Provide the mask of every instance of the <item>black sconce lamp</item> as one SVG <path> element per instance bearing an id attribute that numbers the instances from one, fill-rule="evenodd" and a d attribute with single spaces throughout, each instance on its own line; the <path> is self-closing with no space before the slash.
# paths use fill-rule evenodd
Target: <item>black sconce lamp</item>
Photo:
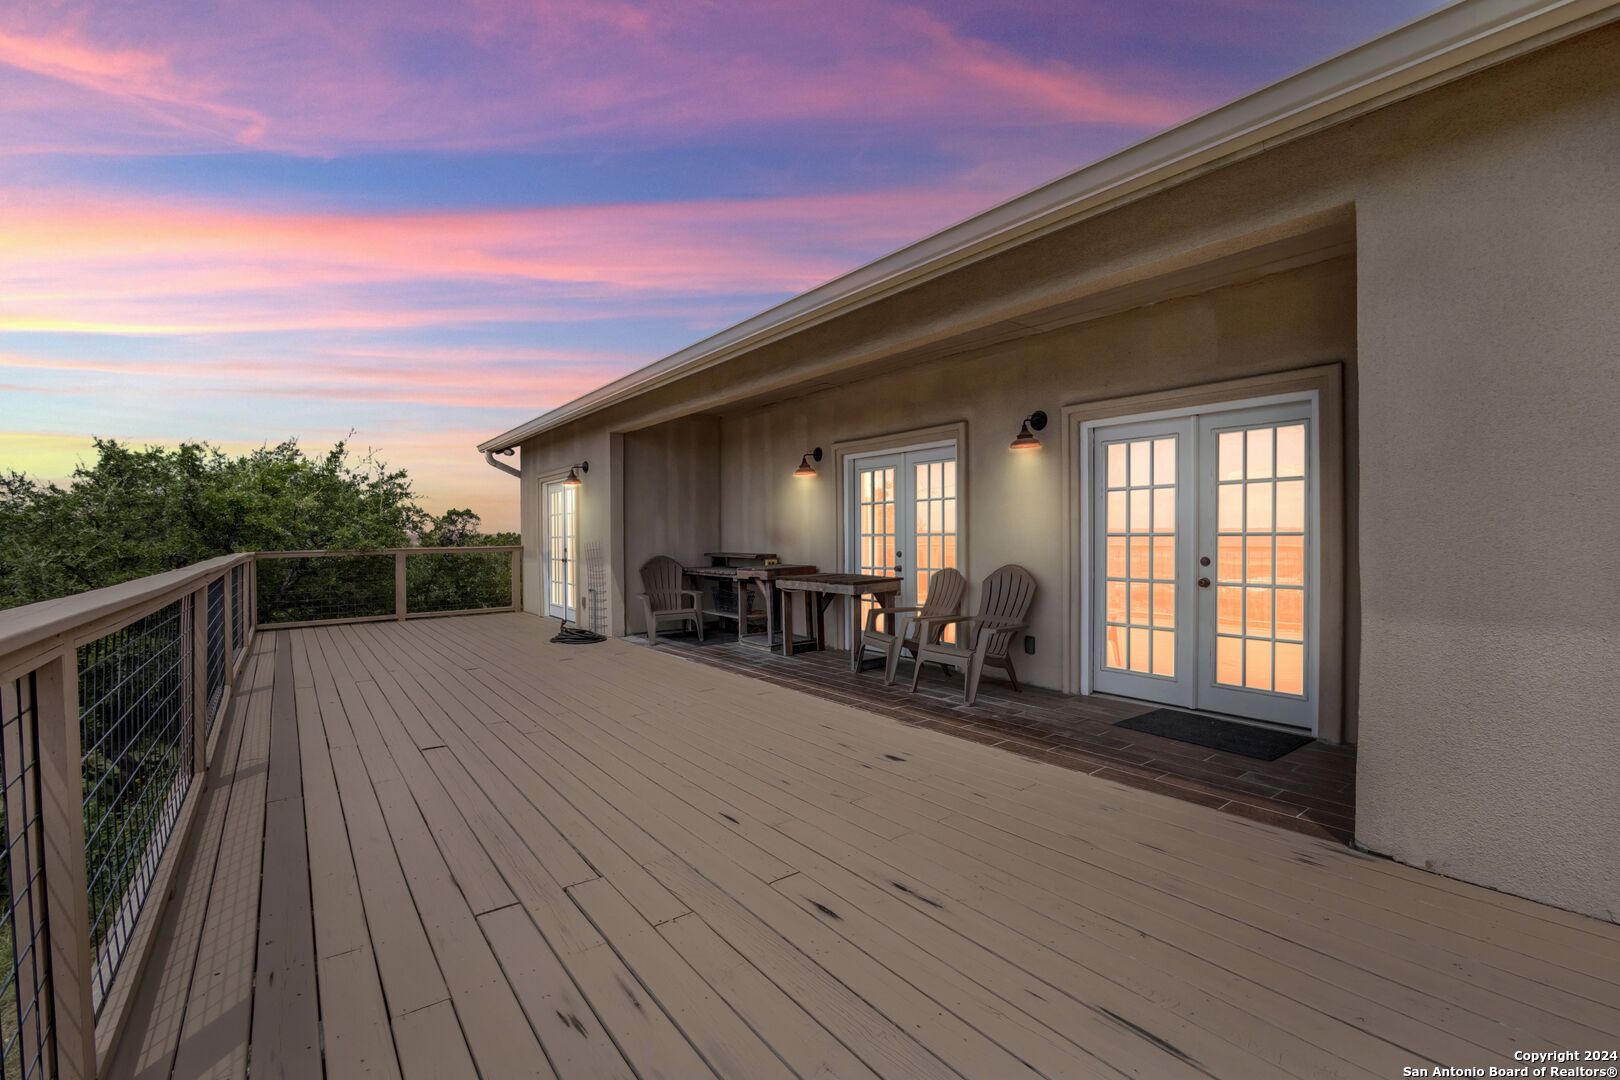
<path id="1" fill-rule="evenodd" d="M 1047 417 L 1044 411 L 1037 410 L 1024 419 L 1020 431 L 1010 445 L 1011 450 L 1032 450 L 1039 449 L 1042 444 L 1034 433 L 1043 430 L 1047 424 Z"/>
<path id="2" fill-rule="evenodd" d="M 820 462 L 823 458 L 823 452 L 820 447 L 816 447 L 802 456 L 800 465 L 794 471 L 793 475 L 797 477 L 814 477 L 818 474 L 812 462 L 812 458 L 815 462 Z"/>
<path id="3" fill-rule="evenodd" d="M 584 483 L 579 473 L 588 473 L 588 461 L 583 461 L 572 466 L 563 482 L 564 486 L 577 488 Z"/>

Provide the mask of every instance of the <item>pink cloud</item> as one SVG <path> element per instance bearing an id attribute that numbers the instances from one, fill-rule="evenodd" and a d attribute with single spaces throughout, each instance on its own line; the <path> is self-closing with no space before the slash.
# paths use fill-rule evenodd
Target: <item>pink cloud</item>
<path id="1" fill-rule="evenodd" d="M 391 360 L 385 363 L 345 359 L 341 351 L 308 350 L 295 361 L 233 357 L 227 362 L 189 362 L 181 360 L 122 360 L 63 358 L 0 352 L 0 369 L 44 371 L 59 375 L 116 376 L 132 380 L 122 394 L 225 394 L 509 409 L 515 399 L 541 408 L 565 402 L 636 366 L 640 359 L 626 354 L 585 358 L 564 350 L 505 350 L 423 349 L 416 361 Z M 105 393 L 102 381 L 62 385 L 4 384 L 21 393 Z"/>
<path id="2" fill-rule="evenodd" d="M 376 214 L 268 211 L 213 204 L 119 201 L 76 194 L 0 193 L 0 242 L 6 249 L 0 330 L 164 334 L 301 329 L 394 328 L 452 323 L 598 318 L 627 312 L 690 316 L 704 304 L 738 296 L 799 291 L 836 275 L 866 256 L 942 225 L 985 201 L 978 190 L 909 191 L 525 209 Z M 400 291 L 414 282 L 440 291 L 431 302 Z"/>
<path id="3" fill-rule="evenodd" d="M 249 146 L 321 155 L 373 147 L 451 148 L 548 146 L 603 134 L 664 143 L 673 124 L 685 134 L 806 122 L 952 127 L 1092 122 L 1154 128 L 1180 119 L 1204 103 L 1157 80 L 1158 89 L 1121 86 L 1069 62 L 1033 59 L 972 36 L 920 7 L 884 0 L 646 4 L 489 0 L 469 6 L 414 0 L 388 4 L 178 6 L 178 0 L 131 6 L 23 3 L 0 19 L 0 67 L 75 88 L 80 94 L 63 102 L 16 84 L 0 109 L 25 116 L 32 139 L 73 141 L 74 132 L 92 126 L 101 150 L 120 117 L 140 126 L 124 135 L 131 147 L 210 149 Z M 1082 8 L 1064 20 L 1072 31 L 1088 16 Z"/>

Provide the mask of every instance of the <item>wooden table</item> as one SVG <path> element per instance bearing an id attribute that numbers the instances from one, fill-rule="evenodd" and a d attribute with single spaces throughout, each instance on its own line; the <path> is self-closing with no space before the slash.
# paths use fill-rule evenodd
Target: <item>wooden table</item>
<path id="1" fill-rule="evenodd" d="M 859 672 L 861 664 L 863 631 L 860 600 L 867 595 L 882 604 L 883 598 L 896 596 L 902 589 L 903 579 L 897 576 L 887 576 L 856 574 L 809 574 L 780 578 L 775 582 L 776 588 L 784 593 L 801 592 L 816 598 L 814 603 L 818 640 L 825 645 L 824 622 L 825 611 L 835 597 L 844 596 L 850 624 L 850 652 L 852 672 Z M 783 597 L 783 656 L 792 656 L 792 605 L 789 598 Z M 890 615 L 890 630 L 894 630 L 893 619 Z"/>
<path id="2" fill-rule="evenodd" d="M 744 643 L 769 650 L 773 647 L 778 629 L 776 582 L 785 577 L 812 575 L 817 573 L 818 568 L 809 564 L 773 565 L 737 567 L 736 572 L 737 590 L 739 609 L 752 610 L 750 588 L 757 588 L 762 595 L 764 604 L 765 630 L 763 635 L 742 633 L 746 619 L 739 619 L 739 640 Z M 783 646 L 790 653 L 791 648 Z"/>

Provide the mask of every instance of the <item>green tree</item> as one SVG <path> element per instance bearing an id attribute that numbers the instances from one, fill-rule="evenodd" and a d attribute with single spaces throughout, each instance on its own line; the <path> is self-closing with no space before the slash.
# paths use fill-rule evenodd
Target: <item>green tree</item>
<path id="1" fill-rule="evenodd" d="M 44 484 L 17 472 L 0 474 L 0 609 L 61 596 L 184 566 L 222 554 L 253 550 L 369 549 L 427 544 L 454 546 L 517 541 L 512 534 L 484 537 L 472 510 L 451 510 L 438 520 L 419 506 L 407 472 L 388 467 L 371 455 L 355 456 L 343 441 L 320 455 L 306 454 L 294 439 L 233 456 L 205 442 L 139 449 L 115 440 L 97 439 L 95 462 L 78 466 L 69 485 Z"/>

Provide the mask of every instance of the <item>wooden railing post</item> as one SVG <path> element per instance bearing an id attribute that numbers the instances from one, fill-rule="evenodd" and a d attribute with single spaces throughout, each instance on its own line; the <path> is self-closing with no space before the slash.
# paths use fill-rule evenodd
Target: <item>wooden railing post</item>
<path id="1" fill-rule="evenodd" d="M 397 550 L 394 554 L 395 586 L 395 618 L 401 620 L 405 618 L 408 610 L 407 603 L 407 588 L 406 553 Z"/>
<path id="2" fill-rule="evenodd" d="M 511 591 L 511 605 L 513 611 L 523 611 L 521 571 L 522 573 L 522 551 L 520 547 L 510 553 L 511 563 L 510 579 Z"/>
<path id="3" fill-rule="evenodd" d="M 207 770 L 207 742 L 209 699 L 208 688 L 207 625 L 208 618 L 207 605 L 208 586 L 205 584 L 191 593 L 190 600 L 192 611 L 191 640 L 189 647 L 191 688 L 190 692 L 191 708 L 190 720 L 193 744 L 193 774 L 204 774 Z"/>
<path id="4" fill-rule="evenodd" d="M 91 984 L 94 962 L 89 923 L 77 661 L 77 650 L 70 644 L 37 670 L 35 679 L 38 731 L 44 880 L 46 888 L 58 1073 L 65 1080 L 93 1080 L 97 1073 L 95 1026 Z"/>

